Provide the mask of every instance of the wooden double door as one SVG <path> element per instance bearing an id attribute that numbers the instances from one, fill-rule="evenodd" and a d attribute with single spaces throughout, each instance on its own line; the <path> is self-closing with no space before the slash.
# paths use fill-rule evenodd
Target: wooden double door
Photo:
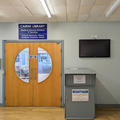
<path id="1" fill-rule="evenodd" d="M 61 106 L 61 41 L 60 43 L 52 42 L 24 42 L 5 42 L 5 105 L 8 106 L 56 106 Z M 47 64 L 48 70 L 47 78 L 46 76 L 44 80 L 44 73 L 43 74 L 42 73 L 44 81 L 40 81 L 37 79 L 42 79 L 38 77 L 42 75 L 40 74 L 39 73 L 42 64 L 38 64 L 40 63 L 37 61 L 41 61 L 41 63 L 43 63 Z M 21 59 L 27 60 L 27 68 L 25 68 L 26 66 L 22 68 L 20 68 L 22 63 L 23 64 L 25 65 L 25 62 L 20 63 Z M 46 63 L 47 59 L 46 57 L 52 58 L 51 59 L 50 63 Z M 22 53 L 23 50 L 26 50 L 27 58 L 25 58 L 24 52 Z M 45 66 L 44 65 L 43 68 L 45 72 L 46 70 Z M 20 57 L 20 52 L 22 55 L 22 57 Z M 40 60 L 38 60 L 40 56 L 41 56 Z M 43 50 L 43 52 L 40 51 Z M 44 54 L 47 53 L 49 54 Z"/>

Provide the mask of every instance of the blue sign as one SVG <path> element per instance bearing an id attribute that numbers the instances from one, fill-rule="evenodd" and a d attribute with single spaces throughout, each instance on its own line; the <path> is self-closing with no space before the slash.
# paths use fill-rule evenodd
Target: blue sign
<path id="1" fill-rule="evenodd" d="M 47 39 L 47 24 L 19 24 L 19 39 Z"/>
<path id="2" fill-rule="evenodd" d="M 73 93 L 88 93 L 88 90 L 83 90 L 75 91 L 75 90 L 71 92 Z"/>

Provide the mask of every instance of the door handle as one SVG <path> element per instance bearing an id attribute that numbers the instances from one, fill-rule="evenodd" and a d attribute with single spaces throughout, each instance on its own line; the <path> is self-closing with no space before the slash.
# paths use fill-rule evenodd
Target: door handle
<path id="1" fill-rule="evenodd" d="M 34 68 L 34 80 L 36 80 L 36 68 Z"/>
<path id="2" fill-rule="evenodd" d="M 32 71 L 34 70 L 30 69 L 30 74 L 29 72 L 30 80 L 32 80 Z"/>
<path id="3" fill-rule="evenodd" d="M 32 74 L 34 74 L 34 80 L 36 80 L 36 68 L 32 68 L 31 70 L 30 68 L 30 72 L 29 75 L 31 81 L 33 78 Z"/>

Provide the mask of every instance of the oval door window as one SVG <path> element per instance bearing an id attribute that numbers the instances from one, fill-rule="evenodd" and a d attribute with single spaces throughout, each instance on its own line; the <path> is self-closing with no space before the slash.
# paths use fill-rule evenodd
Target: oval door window
<path id="1" fill-rule="evenodd" d="M 28 83 L 29 81 L 29 48 L 26 48 L 22 50 L 17 56 L 15 62 L 15 69 L 17 74 L 24 82 Z"/>
<path id="2" fill-rule="evenodd" d="M 41 48 L 38 48 L 38 83 L 39 83 L 43 81 L 48 78 L 49 74 L 50 75 L 52 68 L 52 61 L 50 55 L 49 56 L 48 52 Z"/>

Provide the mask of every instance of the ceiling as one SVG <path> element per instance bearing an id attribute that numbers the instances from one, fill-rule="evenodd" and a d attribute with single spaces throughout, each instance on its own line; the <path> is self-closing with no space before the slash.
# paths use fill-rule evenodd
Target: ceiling
<path id="1" fill-rule="evenodd" d="M 83 21 L 87 22 L 99 22 L 108 21 L 106 22 L 113 21 L 120 21 L 120 7 L 116 9 L 113 13 L 113 14 L 106 18 L 105 15 L 106 11 L 108 10 L 115 0 L 46 0 L 47 3 L 52 15 L 52 18 L 48 18 L 46 13 L 44 9 L 41 4 L 40 0 L 0 0 L 0 22 L 79 22 Z"/>

